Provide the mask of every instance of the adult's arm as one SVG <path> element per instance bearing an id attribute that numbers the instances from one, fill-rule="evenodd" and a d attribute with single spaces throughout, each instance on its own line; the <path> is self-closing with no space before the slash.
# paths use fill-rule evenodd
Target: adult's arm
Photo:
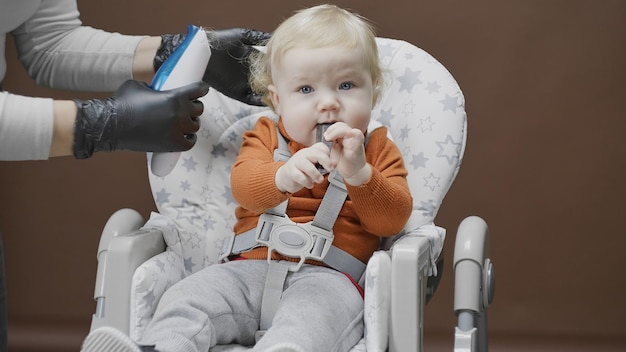
<path id="1" fill-rule="evenodd" d="M 75 0 L 58 0 L 56 1 L 42 1 L 40 6 L 30 19 L 11 32 L 15 40 L 19 59 L 33 79 L 39 84 L 55 88 L 88 91 L 113 91 L 125 81 L 133 78 L 133 68 L 140 73 L 153 73 L 152 59 L 160 41 L 152 38 L 153 44 L 147 48 L 138 45 L 146 36 L 132 36 L 109 32 L 82 25 Z M 144 62 L 134 63 L 136 54 Z"/>
<path id="2" fill-rule="evenodd" d="M 89 91 L 113 91 L 129 78 L 150 82 L 154 74 L 153 58 L 161 41 L 160 37 L 130 36 L 107 32 L 82 25 L 75 1 L 61 0 L 57 1 L 43 1 L 37 11 L 29 20 L 13 31 L 19 58 L 31 77 L 39 84 L 56 88 Z M 71 155 L 74 136 L 74 126 L 77 110 L 74 101 L 54 101 L 50 99 L 25 97 L 1 92 L 0 103 L 0 160 L 37 160 L 55 156 Z"/>
<path id="3" fill-rule="evenodd" d="M 75 0 L 42 1 L 39 9 L 28 21 L 13 31 L 20 60 L 37 83 L 55 88 L 89 91 L 111 91 L 130 78 L 146 82 L 150 82 L 154 74 L 153 60 L 161 41 L 161 37 L 140 36 L 130 36 L 107 32 L 82 25 Z M 0 160 L 44 159 L 50 156 L 70 155 L 74 131 L 70 127 L 74 125 L 76 108 L 67 101 L 34 100 L 27 103 L 29 108 L 20 109 L 23 98 L 6 94 L 0 102 L 0 135 L 13 133 L 16 124 L 20 127 L 22 142 L 18 145 L 8 138 L 0 141 Z M 231 59 L 235 66 L 222 70 L 207 70 L 204 79 L 212 83 L 215 76 L 222 77 L 234 76 L 230 83 L 220 87 L 225 94 L 249 103 L 258 104 L 247 88 L 247 69 L 239 59 Z M 257 43 L 268 37 L 268 33 L 240 29 L 229 36 L 216 35 L 222 42 L 220 48 L 213 48 L 216 55 L 222 52 L 231 54 L 234 47 L 245 54 Z M 32 109 L 38 113 L 38 119 L 33 119 Z M 225 66 L 223 62 L 218 62 L 218 66 Z"/>

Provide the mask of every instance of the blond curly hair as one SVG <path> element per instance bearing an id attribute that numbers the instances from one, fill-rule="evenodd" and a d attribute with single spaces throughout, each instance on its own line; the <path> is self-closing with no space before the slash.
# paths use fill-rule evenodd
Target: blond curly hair
<path id="1" fill-rule="evenodd" d="M 383 79 L 382 69 L 380 65 L 374 30 L 367 20 L 359 15 L 333 5 L 326 4 L 300 10 L 280 24 L 266 43 L 264 52 L 256 52 L 250 56 L 250 66 L 251 70 L 250 85 L 253 91 L 261 96 L 264 103 L 274 111 L 274 107 L 270 99 L 268 86 L 273 83 L 271 70 L 272 64 L 279 64 L 285 53 L 291 49 L 296 47 L 317 48 L 329 46 L 341 46 L 351 49 L 359 47 L 364 49 L 366 62 L 369 69 L 374 87 L 374 102 L 377 101 L 382 89 Z"/>

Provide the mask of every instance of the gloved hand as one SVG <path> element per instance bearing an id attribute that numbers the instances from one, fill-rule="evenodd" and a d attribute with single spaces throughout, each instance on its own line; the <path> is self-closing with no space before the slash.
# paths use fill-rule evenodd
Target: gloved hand
<path id="1" fill-rule="evenodd" d="M 239 28 L 206 31 L 211 48 L 211 57 L 203 78 L 213 88 L 230 97 L 248 104 L 259 106 L 263 105 L 260 97 L 252 93 L 249 83 L 249 71 L 248 56 L 254 50 L 253 46 L 262 44 L 270 38 L 271 34 L 250 29 Z M 185 36 L 184 34 L 167 34 L 162 36 L 161 45 L 154 59 L 155 72 L 161 65 L 182 42 Z"/>
<path id="2" fill-rule="evenodd" d="M 197 100 L 208 92 L 209 86 L 203 82 L 197 82 L 180 88 L 163 91 L 155 91 L 145 84 L 134 80 L 128 80 L 109 99 L 75 100 L 78 110 L 75 123 L 73 153 L 77 159 L 89 158 L 94 152 L 103 151 L 123 150 L 149 152 L 172 152 L 189 150 L 195 143 L 197 132 L 200 126 L 198 117 L 203 113 L 203 104 Z"/>

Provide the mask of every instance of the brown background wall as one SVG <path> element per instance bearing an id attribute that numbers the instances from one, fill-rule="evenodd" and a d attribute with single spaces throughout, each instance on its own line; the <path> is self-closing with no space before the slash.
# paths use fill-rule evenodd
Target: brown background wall
<path id="1" fill-rule="evenodd" d="M 379 36 L 408 40 L 431 53 L 453 73 L 466 96 L 469 125 L 469 140 L 462 169 L 438 216 L 438 225 L 448 228 L 445 275 L 438 294 L 426 310 L 426 330 L 430 336 L 442 336 L 450 351 L 455 318 L 452 309 L 453 276 L 451 267 L 455 230 L 466 215 L 479 215 L 486 219 L 491 229 L 492 256 L 497 272 L 496 300 L 490 311 L 490 334 L 496 340 L 509 336 L 525 342 L 532 338 L 562 339 L 587 338 L 597 347 L 604 344 L 626 345 L 625 313 L 626 226 L 624 222 L 626 187 L 626 147 L 622 144 L 626 126 L 623 103 L 626 90 L 626 1 L 553 0 L 543 1 L 414 1 L 336 1 L 338 5 L 351 8 L 375 22 Z M 0 222 L 5 242 L 10 308 L 10 341 L 13 351 L 76 350 L 89 328 L 99 234 L 108 216 L 118 208 L 133 207 L 146 216 L 154 207 L 147 182 L 145 155 L 120 152 L 98 155 L 84 162 L 66 158 L 35 162 L 0 162 Z M 267 2 L 237 1 L 185 1 L 111 0 L 104 2 L 79 1 L 84 24 L 129 34 L 156 34 L 182 32 L 188 23 L 221 28 L 243 26 L 270 31 L 292 11 L 318 2 L 285 0 Z M 101 97 L 105 95 L 57 91 L 36 87 L 16 60 L 14 49 L 8 45 L 9 72 L 3 84 L 6 90 L 27 95 L 72 98 Z"/>

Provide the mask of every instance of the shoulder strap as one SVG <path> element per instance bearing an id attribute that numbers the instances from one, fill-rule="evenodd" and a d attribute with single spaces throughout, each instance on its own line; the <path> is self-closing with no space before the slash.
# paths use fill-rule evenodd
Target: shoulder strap
<path id="1" fill-rule="evenodd" d="M 316 213 L 312 224 L 327 231 L 331 231 L 347 196 L 347 190 L 341 176 L 338 172 L 334 171 L 329 175 L 329 186 Z M 288 148 L 288 140 L 282 135 L 277 126 L 278 143 L 278 147 L 274 152 L 274 161 L 286 161 L 292 156 Z M 270 214 L 284 216 L 287 207 L 288 199 L 277 207 L 270 209 Z"/>
<path id="2" fill-rule="evenodd" d="M 347 190 L 341 176 L 338 172 L 334 171 L 329 176 L 329 187 L 325 194 L 313 220 L 312 224 L 327 231 L 331 231 L 347 196 Z M 336 270 L 349 274 L 354 280 L 359 281 L 365 270 L 366 265 L 359 260 L 348 253 L 333 245 L 324 258 L 324 263 Z M 231 254 L 237 254 L 245 252 L 259 246 L 255 238 L 256 228 L 235 236 L 232 242 L 223 244 L 226 246 L 221 257 L 224 258 Z M 288 147 L 288 143 L 286 139 L 277 128 L 278 138 L 278 147 L 274 152 L 274 160 L 288 160 L 291 156 Z M 285 201 L 279 205 L 266 211 L 269 214 L 285 217 L 288 201 Z"/>

